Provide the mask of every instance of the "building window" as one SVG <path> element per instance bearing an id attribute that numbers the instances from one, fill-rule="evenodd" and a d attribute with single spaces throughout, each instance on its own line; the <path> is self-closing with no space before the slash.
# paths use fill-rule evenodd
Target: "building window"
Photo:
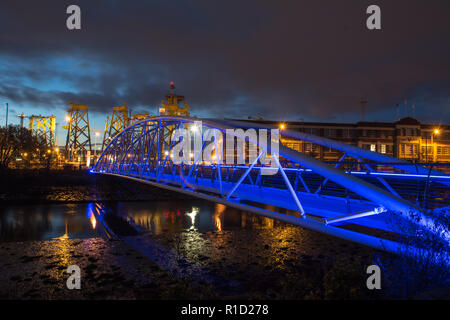
<path id="1" fill-rule="evenodd" d="M 387 153 L 386 152 L 386 145 L 382 144 L 381 147 L 380 153 L 381 152 L 383 154 Z"/>
<path id="2" fill-rule="evenodd" d="M 408 144 L 407 146 L 406 144 L 406 152 L 409 156 L 410 154 L 411 156 L 413 149 L 412 145 Z"/>
<path id="3" fill-rule="evenodd" d="M 311 143 L 306 143 L 305 146 L 305 150 L 306 152 L 310 152 L 312 148 L 312 147 Z"/>
<path id="4" fill-rule="evenodd" d="M 371 144 L 370 147 L 370 151 L 376 152 L 376 145 L 375 144 Z"/>

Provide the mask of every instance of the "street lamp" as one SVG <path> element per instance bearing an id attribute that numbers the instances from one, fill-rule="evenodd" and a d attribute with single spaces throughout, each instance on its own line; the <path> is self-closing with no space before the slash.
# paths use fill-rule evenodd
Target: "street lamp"
<path id="1" fill-rule="evenodd" d="M 283 123 L 282 122 L 279 126 L 280 130 L 284 130 L 286 127 L 287 126 Z"/>
<path id="2" fill-rule="evenodd" d="M 434 129 L 434 130 L 431 135 L 431 139 L 432 153 L 432 161 L 435 162 L 435 154 L 438 152 L 435 152 L 434 143 L 433 138 L 435 134 L 437 136 L 440 132 L 440 130 L 438 129 Z"/>
<path id="3" fill-rule="evenodd" d="M 97 149 L 96 139 L 100 134 L 99 132 L 95 132 L 94 135 L 94 157 L 96 157 L 96 153 Z"/>
<path id="4" fill-rule="evenodd" d="M 5 125 L 7 128 L 8 124 L 8 115 L 9 111 L 8 113 L 9 109 L 9 106 L 7 102 L 6 105 L 6 125 Z"/>

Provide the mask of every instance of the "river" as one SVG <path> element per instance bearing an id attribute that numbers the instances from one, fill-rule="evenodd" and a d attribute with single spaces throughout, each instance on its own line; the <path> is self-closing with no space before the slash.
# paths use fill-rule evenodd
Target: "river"
<path id="1" fill-rule="evenodd" d="M 109 202 L 103 205 L 116 215 L 125 219 L 130 218 L 139 226 L 151 234 L 156 235 L 193 230 L 201 232 L 257 228 L 273 228 L 277 222 L 272 219 L 241 211 L 222 205 L 199 200 L 181 200 L 176 201 L 147 201 L 125 202 Z M 68 204 L 16 205 L 0 206 L 0 242 L 18 241 L 65 239 L 85 239 L 99 236 L 97 222 L 92 214 L 92 203 L 72 203 Z"/>

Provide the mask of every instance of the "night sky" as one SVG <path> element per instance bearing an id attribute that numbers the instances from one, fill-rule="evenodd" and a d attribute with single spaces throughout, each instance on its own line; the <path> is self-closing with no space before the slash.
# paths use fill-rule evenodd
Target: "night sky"
<path id="1" fill-rule="evenodd" d="M 147 111 L 154 114 L 173 80 L 179 94 L 185 95 L 193 115 L 203 117 L 226 117 L 243 118 L 261 116 L 265 119 L 302 121 L 352 122 L 361 120 L 360 101 L 362 97 L 368 100 L 366 120 L 375 121 L 394 121 L 400 116 L 413 115 L 410 105 L 415 104 L 415 117 L 424 122 L 450 123 L 450 0 L 415 0 L 376 1 L 352 0 L 242 1 L 102 1 L 98 0 L 80 1 L 37 1 L 1 0 L 0 8 L 0 124 L 5 124 L 5 102 L 10 102 L 10 120 L 18 124 L 17 113 L 55 115 L 60 128 L 63 123 L 69 100 L 89 106 L 93 128 L 102 130 L 111 108 L 126 101 L 133 113 Z M 82 30 L 70 31 L 66 28 L 66 7 L 72 4 L 80 5 L 82 13 Z M 382 12 L 382 30 L 371 31 L 366 28 L 366 8 L 372 4 L 380 5 Z M 59 128 L 60 145 L 63 131 Z M 395 104 L 401 105 L 399 114 Z"/>

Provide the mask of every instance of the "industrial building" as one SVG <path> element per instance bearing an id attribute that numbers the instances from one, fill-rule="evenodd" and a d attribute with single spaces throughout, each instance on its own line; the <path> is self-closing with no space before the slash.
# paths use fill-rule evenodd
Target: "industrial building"
<path id="1" fill-rule="evenodd" d="M 282 129 L 287 128 L 344 142 L 365 149 L 414 162 L 436 162 L 443 163 L 450 162 L 450 125 L 440 125 L 424 124 L 411 117 L 406 117 L 394 122 L 359 122 L 355 124 L 346 123 L 300 122 L 289 121 L 285 122 L 262 120 L 244 120 L 251 122 L 275 125 Z M 338 161 L 342 153 L 323 146 L 283 137 L 283 143 L 287 146 L 298 151 L 308 154 L 323 161 Z"/>

